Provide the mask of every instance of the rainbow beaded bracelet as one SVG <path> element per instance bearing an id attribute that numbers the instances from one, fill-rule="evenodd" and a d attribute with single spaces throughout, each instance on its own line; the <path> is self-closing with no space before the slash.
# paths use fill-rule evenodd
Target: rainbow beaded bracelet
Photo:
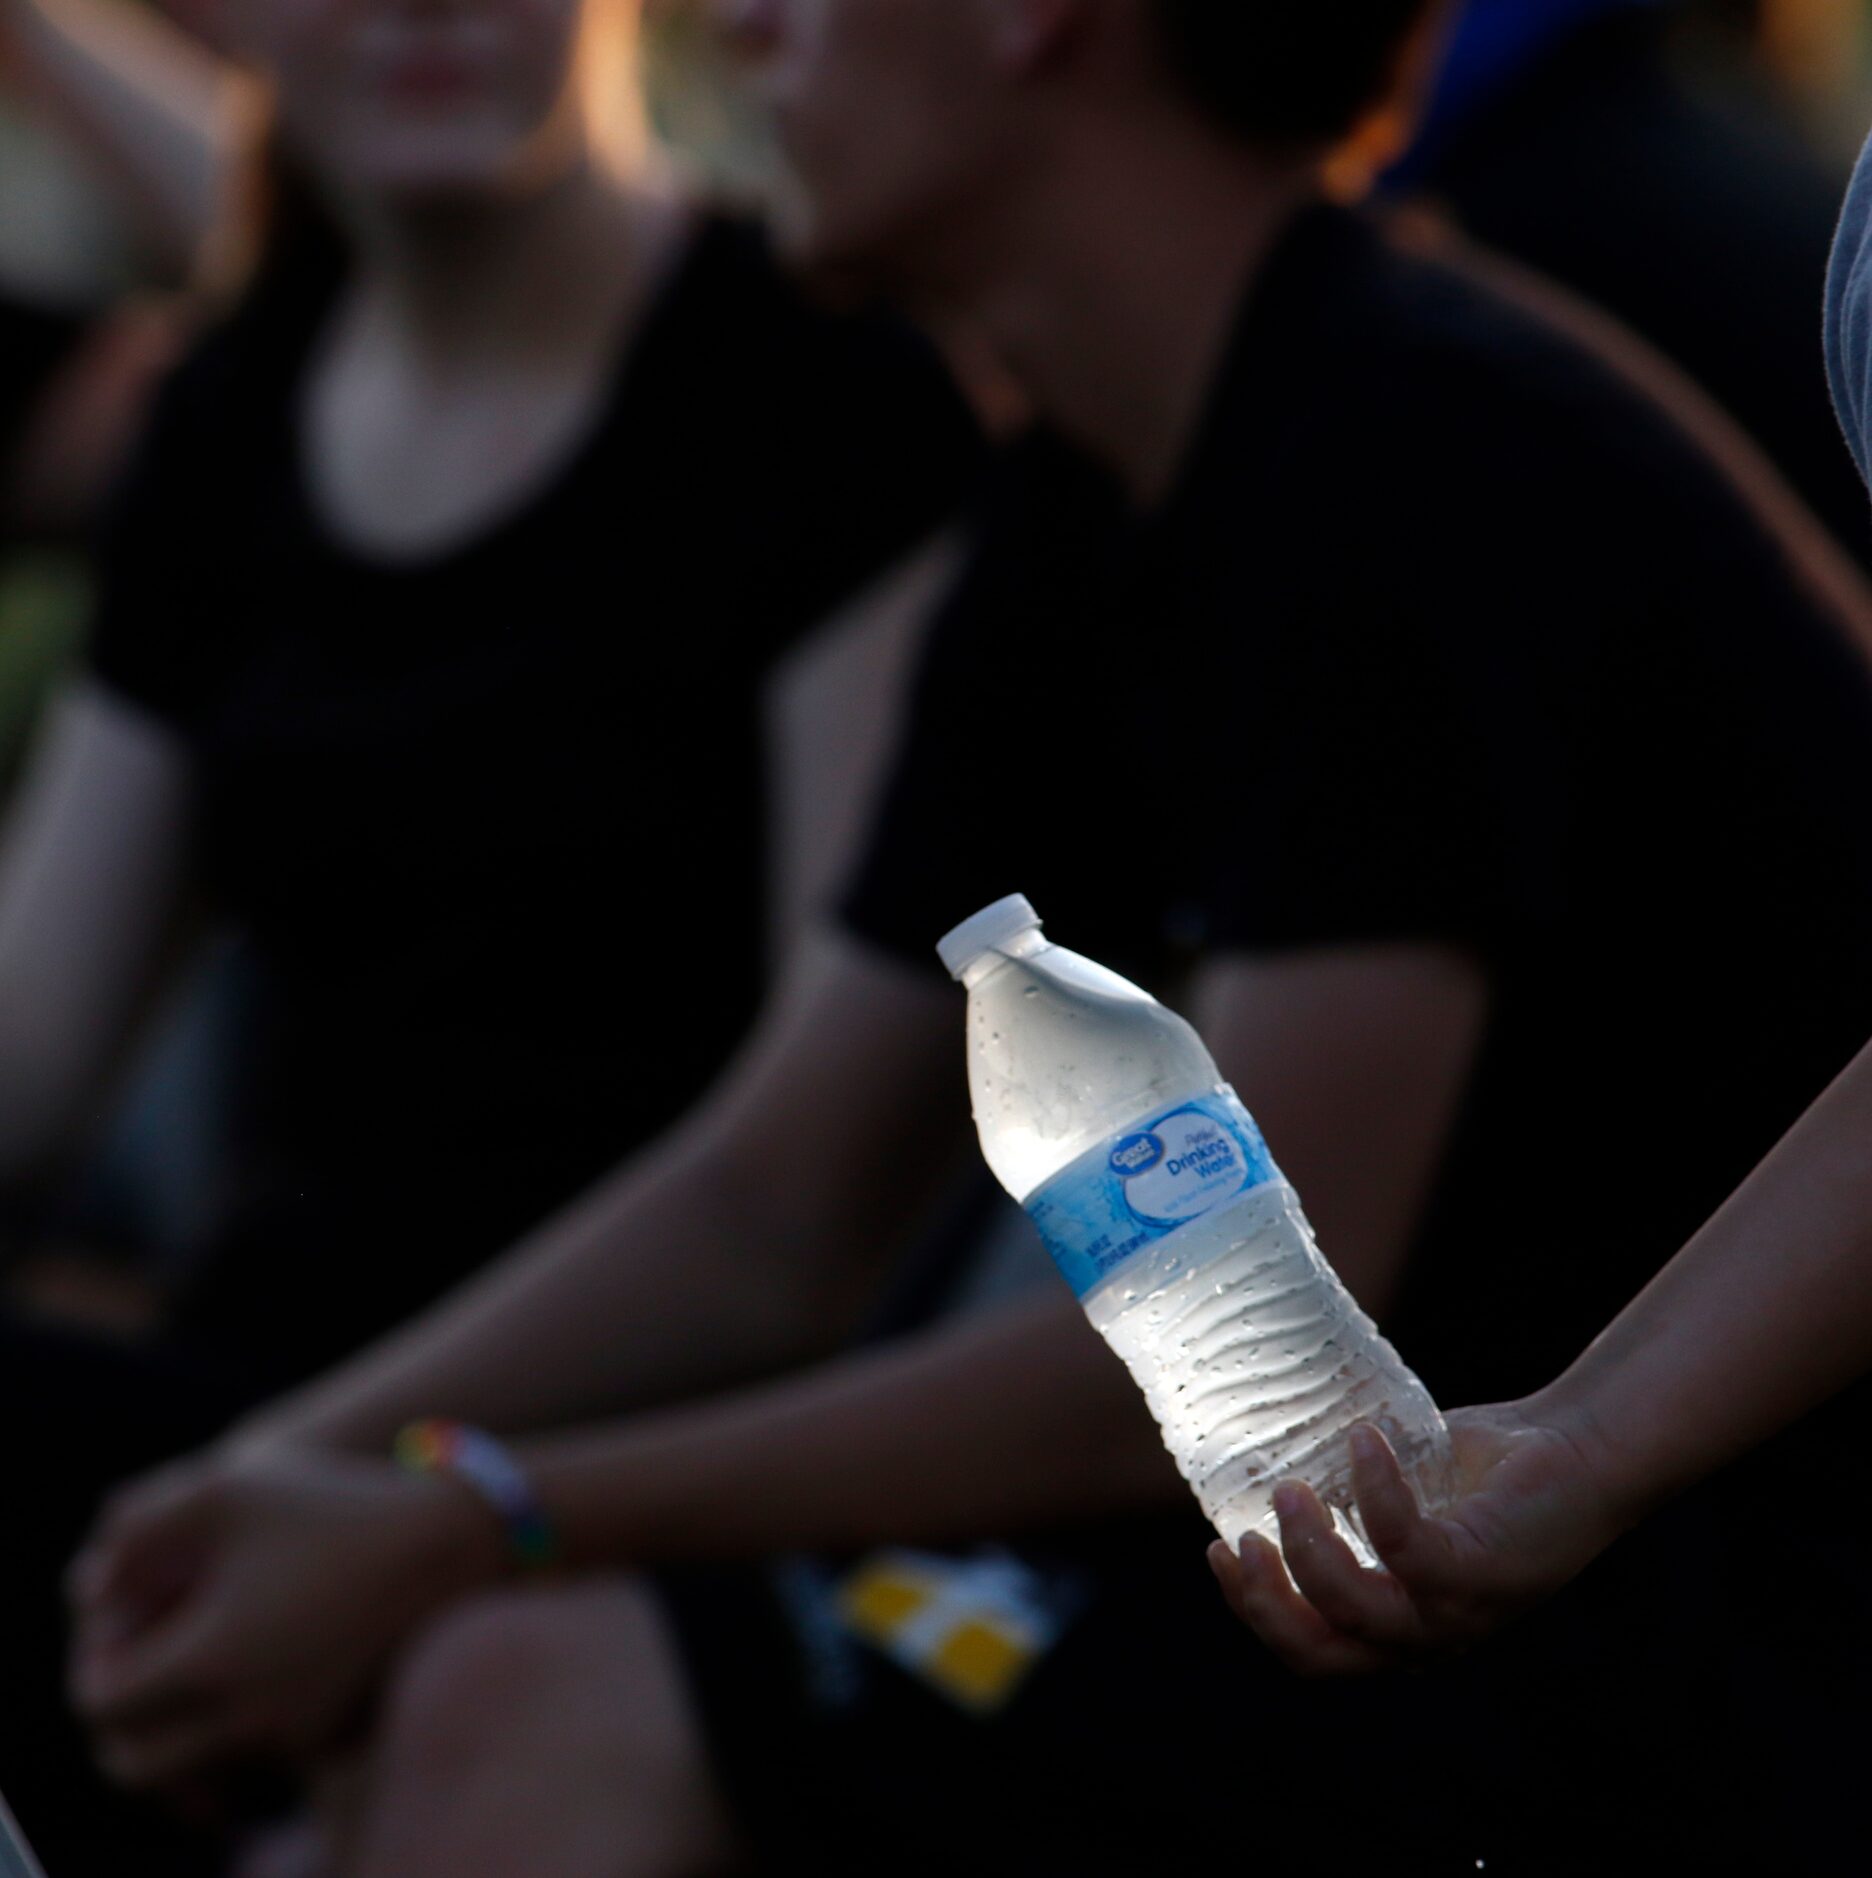
<path id="1" fill-rule="evenodd" d="M 525 1572 L 549 1570 L 560 1558 L 559 1537 L 524 1468 L 504 1444 L 483 1430 L 450 1420 L 425 1419 L 406 1426 L 398 1436 L 393 1450 L 397 1463 L 410 1473 L 444 1475 L 458 1480 L 484 1499 L 500 1520 L 515 1562 Z"/>

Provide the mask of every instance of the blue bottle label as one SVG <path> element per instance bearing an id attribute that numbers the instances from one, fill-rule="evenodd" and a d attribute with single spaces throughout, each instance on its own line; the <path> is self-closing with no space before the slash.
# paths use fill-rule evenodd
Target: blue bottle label
<path id="1" fill-rule="evenodd" d="M 1241 1195 L 1281 1179 L 1253 1118 L 1226 1084 L 1214 1092 L 1179 1105 L 1085 1153 L 1029 1197 L 1024 1206 L 1063 1275 L 1082 1299 L 1139 1252 Z"/>

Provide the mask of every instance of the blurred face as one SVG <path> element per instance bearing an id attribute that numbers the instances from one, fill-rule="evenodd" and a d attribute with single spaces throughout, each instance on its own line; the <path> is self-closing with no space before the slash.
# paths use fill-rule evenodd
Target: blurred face
<path id="1" fill-rule="evenodd" d="M 936 266 L 965 233 L 970 214 L 985 201 L 1007 156 L 1010 106 L 996 54 L 990 0 L 716 0 L 752 74 L 757 94 L 770 111 L 789 175 L 776 209 L 782 240 L 798 260 L 889 278 L 914 278 Z"/>
<path id="2" fill-rule="evenodd" d="M 295 154 L 331 186 L 370 197 L 472 194 L 510 186 L 564 165 L 581 143 L 578 57 L 589 4 L 622 4 L 624 0 L 241 0 L 240 36 L 243 49 L 274 80 L 284 135 Z"/>

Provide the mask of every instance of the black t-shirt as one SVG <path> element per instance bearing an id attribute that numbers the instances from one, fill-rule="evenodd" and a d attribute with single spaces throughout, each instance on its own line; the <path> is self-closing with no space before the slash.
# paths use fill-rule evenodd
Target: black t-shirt
<path id="1" fill-rule="evenodd" d="M 304 485 L 294 409 L 306 362 L 341 284 L 329 266 L 277 270 L 248 314 L 205 345 L 168 387 L 118 510 L 92 658 L 102 681 L 170 724 L 194 760 L 201 883 L 259 960 L 271 1024 L 252 1108 L 257 1190 L 196 1303 L 199 1318 L 268 1324 L 282 1341 L 310 1320 L 331 1348 L 404 1312 L 536 1220 L 682 1109 L 708 1084 L 756 1007 L 764 941 L 761 686 L 778 653 L 934 529 L 963 501 L 981 447 L 972 420 L 934 357 L 893 323 L 817 311 L 786 281 L 751 228 L 707 222 L 616 370 L 597 422 L 552 484 L 459 549 L 406 565 L 346 549 L 319 525 Z"/>
<path id="2" fill-rule="evenodd" d="M 1032 894 L 1054 938 L 1170 990 L 1201 952 L 1260 956 L 1400 939 L 1464 947 L 1487 971 L 1487 1025 L 1387 1329 L 1445 1403 L 1501 1400 L 1550 1381 L 1717 1205 L 1872 1032 L 1872 711 L 1862 594 L 1828 600 L 1829 550 L 1767 514 L 1665 411 L 1548 323 L 1504 301 L 1456 258 L 1419 253 L 1357 216 L 1321 209 L 1296 222 L 1254 293 L 1177 494 L 1148 527 L 1128 535 L 1110 489 L 1035 458 L 963 600 L 932 637 L 907 744 L 845 914 L 857 933 L 933 970 L 932 943 L 951 923 L 1010 890 Z M 1284 1802 L 1267 1838 L 1283 1871 L 1822 1872 L 1852 1864 L 1862 1691 L 1872 1652 L 1863 1565 L 1872 1533 L 1854 1495 L 1871 1405 L 1863 1388 L 1649 1521 L 1567 1592 L 1464 1664 L 1371 1686 L 1297 1685 L 1264 1659 L 1218 1660 L 1195 1532 L 1166 1519 L 1161 1591 L 1141 1594 L 1137 1630 L 1173 1659 L 1204 1651 L 1214 1671 L 1196 1694 L 1151 1670 L 1088 1677 L 1121 1731 L 1136 1714 L 1184 1716 L 1188 1793 L 1229 1792 L 1247 1767 Z M 1255 1065 L 1234 1069 L 1252 1109 Z"/>
<path id="3" fill-rule="evenodd" d="M 1852 620 L 1821 595 L 1807 545 L 1765 518 L 1727 472 L 1609 364 L 1442 256 L 1347 212 L 1320 208 L 1295 223 L 1254 294 L 1178 491 L 1149 526 L 1126 535 L 1119 498 L 1089 470 L 1075 495 L 1057 461 L 1033 466 L 1032 494 L 1013 491 L 968 592 L 932 638 L 909 739 L 844 911 L 856 932 L 919 963 L 953 922 L 1011 890 L 1033 896 L 1055 939 L 1166 987 L 1198 952 L 1265 955 L 1393 940 L 1451 944 L 1481 960 L 1491 991 L 1481 1050 L 1422 1223 L 1394 1329 L 1404 1352 L 1445 1402 L 1500 1399 L 1547 1381 L 1731 1190 L 1872 1030 L 1872 691 Z"/>

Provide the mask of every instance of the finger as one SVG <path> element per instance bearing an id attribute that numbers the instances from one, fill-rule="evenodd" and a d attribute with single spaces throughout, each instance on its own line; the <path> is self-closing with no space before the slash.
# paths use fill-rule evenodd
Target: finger
<path id="1" fill-rule="evenodd" d="M 123 1650 L 146 1625 L 138 1612 L 121 1602 L 84 1609 L 73 1614 L 73 1660 L 105 1656 Z"/>
<path id="2" fill-rule="evenodd" d="M 162 1470 L 113 1488 L 100 1500 L 87 1541 L 87 1548 L 104 1554 L 115 1550 L 153 1517 L 159 1517 L 167 1507 L 183 1496 L 187 1478 L 178 1470 Z"/>
<path id="3" fill-rule="evenodd" d="M 96 1527 L 65 1573 L 64 1588 L 69 1607 L 80 1617 L 100 1608 L 117 1595 L 128 1566 L 124 1548 L 115 1537 Z"/>
<path id="4" fill-rule="evenodd" d="M 1231 1606 L 1235 1604 L 1242 1582 L 1240 1563 L 1224 1542 L 1218 1539 L 1211 1543 L 1207 1552 L 1208 1563 Z"/>
<path id="5" fill-rule="evenodd" d="M 1241 1620 L 1248 1623 L 1248 1594 L 1251 1580 L 1270 1566 L 1279 1573 L 1278 1552 L 1261 1535 L 1250 1533 L 1241 1538 L 1241 1555 L 1231 1551 L 1226 1542 L 1219 1539 L 1211 1544 L 1207 1556 L 1212 1569 L 1231 1608 Z"/>
<path id="6" fill-rule="evenodd" d="M 1224 1557 L 1214 1565 L 1234 1614 L 1290 1669 L 1309 1678 L 1364 1673 L 1379 1666 L 1379 1659 L 1359 1640 L 1335 1631 L 1299 1594 L 1291 1582 L 1275 1547 L 1259 1534 L 1245 1536 L 1238 1557 L 1229 1558 L 1225 1547 L 1216 1548 Z"/>
<path id="7" fill-rule="evenodd" d="M 142 1792 L 173 1788 L 228 1765 L 257 1746 L 257 1731 L 237 1714 L 197 1713 L 151 1729 L 111 1731 L 99 1739 L 97 1761 L 108 1778 L 121 1787 Z"/>
<path id="8" fill-rule="evenodd" d="M 176 1576 L 175 1555 L 198 1538 L 213 1515 L 214 1500 L 200 1483 L 178 1479 L 160 1479 L 131 1488 L 108 1503 L 66 1581 L 82 1612 L 95 1611 L 117 1604 L 146 1603 L 165 1592 L 164 1580 Z"/>
<path id="9" fill-rule="evenodd" d="M 204 1621 L 171 1624 L 128 1651 L 108 1648 L 84 1651 L 74 1660 L 70 1691 L 74 1706 L 93 1728 L 105 1731 L 133 1730 L 158 1724 L 176 1712 L 207 1700 L 214 1690 L 212 1635 Z"/>
<path id="10" fill-rule="evenodd" d="M 1371 1424 L 1359 1424 L 1349 1434 L 1355 1496 L 1365 1533 L 1378 1557 L 1389 1566 L 1393 1557 L 1404 1555 L 1422 1525 L 1422 1516 L 1409 1484 L 1385 1435 Z"/>
<path id="11" fill-rule="evenodd" d="M 160 1625 L 175 1610 L 183 1588 L 180 1581 L 160 1586 L 149 1572 L 138 1575 L 125 1568 L 120 1579 L 106 1591 L 103 1587 L 102 1564 L 88 1568 L 99 1576 L 70 1604 L 73 1658 L 119 1654 L 139 1636 Z"/>
<path id="12" fill-rule="evenodd" d="M 1276 1491 L 1275 1503 L 1281 1526 L 1283 1553 L 1298 1591 L 1329 1626 L 1348 1636 L 1393 1650 L 1415 1643 L 1421 1626 L 1406 1594 L 1388 1574 L 1366 1569 L 1334 1527 L 1329 1515 L 1311 1488 L 1290 1481 Z"/>
<path id="13" fill-rule="evenodd" d="M 1226 1546 L 1217 1546 L 1226 1562 L 1217 1568 L 1227 1598 L 1236 1615 L 1282 1656 L 1315 1648 L 1329 1634 L 1321 1619 L 1296 1593 L 1275 1549 L 1262 1535 L 1251 1533 L 1242 1538 L 1238 1554 L 1229 1556 Z"/>
<path id="14" fill-rule="evenodd" d="M 1387 1571 L 1415 1601 L 1437 1596 L 1459 1586 L 1452 1530 L 1445 1522 L 1425 1517 L 1388 1441 L 1378 1429 L 1362 1424 L 1351 1432 L 1355 1495 L 1368 1538 Z"/>

